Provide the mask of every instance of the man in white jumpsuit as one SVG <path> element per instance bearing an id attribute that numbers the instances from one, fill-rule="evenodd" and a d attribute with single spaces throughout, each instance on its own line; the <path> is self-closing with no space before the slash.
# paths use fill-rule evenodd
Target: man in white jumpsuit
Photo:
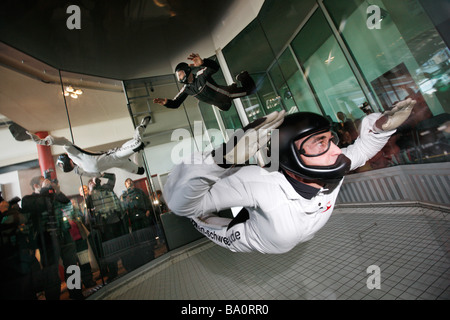
<path id="1" fill-rule="evenodd" d="M 285 116 L 280 127 L 280 115 L 271 114 L 255 122 L 244 128 L 247 136 L 261 130 L 273 129 L 279 126 L 279 157 L 281 170 L 277 172 L 270 172 L 258 166 L 232 166 L 222 165 L 217 153 L 205 154 L 194 153 L 192 158 L 174 167 L 164 188 L 164 195 L 169 207 L 175 214 L 191 218 L 194 226 L 208 238 L 217 244 L 234 252 L 247 252 L 256 251 L 264 253 L 278 254 L 287 252 L 299 243 L 310 240 L 326 223 L 331 216 L 344 175 L 350 171 L 363 165 L 381 149 L 395 131 L 408 117 L 416 101 L 409 99 L 396 104 L 389 112 L 372 114 L 363 119 L 359 136 L 353 145 L 341 150 L 330 129 L 330 124 L 326 118 L 313 113 L 301 112 Z M 241 138 L 232 152 L 228 152 L 224 157 L 228 163 L 241 163 L 255 154 L 255 149 L 250 146 L 244 154 L 238 148 Z M 233 219 L 219 217 L 213 214 L 232 207 L 243 207 L 242 211 Z M 259 140 L 257 149 L 263 147 L 266 142 Z"/>
<path id="2" fill-rule="evenodd" d="M 140 174 L 144 174 L 144 168 L 139 162 L 141 155 L 136 154 L 137 164 L 130 159 L 132 155 L 143 150 L 145 146 L 142 140 L 142 135 L 151 118 L 150 116 L 143 118 L 140 125 L 136 127 L 133 138 L 125 143 L 120 147 L 112 149 L 106 152 L 102 152 L 94 153 L 80 148 L 64 137 L 54 137 L 50 135 L 43 139 L 32 133 L 27 132 L 30 137 L 38 144 L 47 146 L 54 145 L 62 146 L 66 153 L 59 156 L 56 164 L 65 172 L 73 171 L 80 175 L 91 177 L 100 177 L 102 173 L 111 168 L 119 168 L 131 173 Z"/>

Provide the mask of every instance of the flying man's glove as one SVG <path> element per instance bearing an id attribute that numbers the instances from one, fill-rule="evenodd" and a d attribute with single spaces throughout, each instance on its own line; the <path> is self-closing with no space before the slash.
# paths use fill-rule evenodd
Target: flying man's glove
<path id="1" fill-rule="evenodd" d="M 270 139 L 271 130 L 275 129 L 281 125 L 284 119 L 285 112 L 284 110 L 280 112 L 276 111 L 266 116 L 252 122 L 243 128 L 236 131 L 230 138 L 228 142 L 223 144 L 217 149 L 213 151 L 212 155 L 216 163 L 225 167 L 235 165 L 243 165 L 261 149 L 267 144 Z"/>
<path id="2" fill-rule="evenodd" d="M 390 131 L 396 129 L 404 123 L 411 114 L 412 110 L 416 103 L 416 101 L 409 98 L 399 102 L 395 104 L 391 110 L 385 111 L 375 123 L 374 127 L 374 131 L 377 132 Z"/>

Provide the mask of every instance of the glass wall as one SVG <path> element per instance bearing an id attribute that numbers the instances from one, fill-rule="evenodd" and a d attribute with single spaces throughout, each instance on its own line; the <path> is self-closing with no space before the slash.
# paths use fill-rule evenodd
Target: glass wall
<path id="1" fill-rule="evenodd" d="M 374 20 L 376 11 L 369 11 L 365 1 L 348 0 L 338 2 L 325 0 L 323 4 L 329 13 L 333 23 L 356 62 L 367 86 L 375 98 L 377 105 L 371 106 L 373 111 L 390 109 L 395 102 L 411 97 L 417 101 L 410 118 L 397 132 L 378 156 L 378 161 L 373 161 L 367 165 L 366 169 L 372 169 L 399 164 L 448 161 L 450 148 L 448 141 L 448 129 L 450 93 L 449 81 L 450 67 L 450 51 L 433 24 L 419 1 L 372 1 L 371 4 L 379 8 L 380 15 L 378 21 Z M 378 28 L 370 26 L 374 22 L 379 22 Z"/>
<path id="2" fill-rule="evenodd" d="M 284 109 L 290 112 L 296 112 L 299 104 L 298 100 L 306 100 L 315 105 L 309 92 L 305 94 L 303 83 L 293 80 L 291 72 L 295 72 L 290 67 L 287 76 L 283 69 L 292 61 L 280 63 L 276 58 L 285 47 L 289 40 L 295 33 L 303 19 L 307 16 L 314 4 L 315 0 L 302 1 L 289 0 L 285 1 L 265 1 L 257 18 L 252 22 L 222 50 L 231 72 L 234 76 L 242 70 L 247 70 L 255 80 L 258 89 L 256 94 L 241 99 L 249 122 L 274 111 Z"/>
<path id="3" fill-rule="evenodd" d="M 306 13 L 300 11 L 303 1 L 288 1 L 282 5 L 272 0 L 267 0 L 264 4 L 257 18 L 223 49 L 224 56 L 231 71 L 248 70 L 258 83 L 258 93 L 243 100 L 250 121 L 274 110 L 284 109 L 289 112 L 308 111 L 320 113 L 329 118 L 340 138 L 340 146 L 345 147 L 357 139 L 360 120 L 368 113 L 390 110 L 396 102 L 410 97 L 415 99 L 417 103 L 410 118 L 389 141 L 385 148 L 357 172 L 395 165 L 449 161 L 448 126 L 449 122 L 449 49 L 419 1 L 371 1 L 353 0 L 339 1 L 317 0 Z M 370 5 L 380 10 L 375 12 L 368 11 Z M 278 17 L 283 17 L 283 24 L 279 23 Z M 256 55 L 259 59 L 250 59 Z"/>
<path id="4" fill-rule="evenodd" d="M 326 21 L 325 17 L 321 11 L 316 11 L 291 43 L 295 55 L 303 67 L 314 90 L 324 113 L 331 116 L 334 121 L 338 121 L 337 113 L 342 112 L 348 117 L 356 119 L 364 115 L 357 107 L 365 101 L 364 95 L 338 44 L 337 40 L 333 37 L 332 32 Z M 308 42 L 308 46 L 303 45 Z"/>
<path id="5" fill-rule="evenodd" d="M 102 170 L 101 175 L 88 172 L 79 176 L 73 173 L 63 173 L 57 168 L 62 190 L 73 190 L 68 194 L 73 203 L 76 214 L 73 218 L 81 220 L 89 233 L 88 241 L 98 267 L 94 269 L 92 280 L 99 278 L 100 285 L 104 285 L 167 252 L 165 237 L 160 220 L 161 210 L 155 203 L 159 196 L 151 178 L 151 173 L 145 165 L 145 135 L 154 123 L 150 122 L 145 130 L 135 130 L 146 115 L 152 115 L 144 99 L 136 99 L 128 106 L 136 112 L 131 119 L 121 81 L 101 78 L 61 71 L 61 78 L 65 96 L 65 106 L 67 110 L 68 126 L 67 132 L 50 132 L 56 136 L 63 136 L 98 159 L 118 156 L 120 160 Z M 67 151 L 60 147 L 54 147 L 51 153 L 55 156 Z M 142 92 L 135 92 L 135 96 L 141 98 Z M 79 165 L 86 171 L 83 161 Z M 80 185 L 87 186 L 80 190 Z M 72 225 L 70 230 L 75 229 Z M 81 93 L 78 97 L 74 95 Z"/>
<path id="6" fill-rule="evenodd" d="M 278 95 L 266 71 L 268 67 L 272 62 L 274 58 L 270 45 L 267 41 L 264 31 L 261 27 L 258 20 L 255 19 L 234 39 L 223 49 L 223 54 L 232 75 L 235 76 L 242 71 L 248 71 L 255 81 L 257 88 L 256 94 L 247 96 L 241 99 L 247 117 L 250 122 L 267 114 L 267 104 L 270 107 L 277 105 L 271 101 L 275 102 Z"/>
<path id="7" fill-rule="evenodd" d="M 327 116 L 334 124 L 333 126 L 339 135 L 341 148 L 350 144 L 359 136 L 354 122 L 361 119 L 365 114 L 358 108 L 366 99 L 349 65 L 322 12 L 318 9 L 311 17 L 291 43 L 292 49 L 300 64 L 303 67 L 320 106 L 321 106 L 321 113 Z M 307 46 L 303 45 L 306 43 L 310 44 Z"/>
<path id="8" fill-rule="evenodd" d="M 242 124 L 237 113 L 235 104 L 233 102 L 231 107 L 228 111 L 224 112 L 205 103 L 199 101 L 199 107 L 205 123 L 205 127 L 208 129 L 215 129 L 219 130 L 228 129 L 234 129 L 241 128 Z M 217 84 L 225 86 L 227 85 L 222 69 L 219 69 L 212 77 Z M 215 60 L 217 60 L 215 56 L 209 58 Z M 220 124 L 223 123 L 223 125 Z"/>
<path id="9" fill-rule="evenodd" d="M 0 173 L 2 204 L 0 225 L 1 229 L 0 268 L 4 277 L 0 284 L 1 299 L 82 299 L 107 284 L 167 252 L 168 248 L 161 218 L 167 207 L 146 164 L 145 152 L 137 152 L 154 123 L 149 123 L 144 133 L 134 129 L 146 115 L 154 115 L 142 100 L 136 99 L 129 105 L 134 114 L 131 119 L 121 81 L 61 71 L 2 44 L 2 52 L 8 50 L 10 57 L 18 57 L 19 61 L 8 68 L 1 66 L 2 108 L 0 134 L 7 151 L 0 156 Z M 60 155 L 66 154 L 84 171 L 65 172 L 55 164 Z M 53 136 L 51 146 L 36 144 L 23 130 L 27 130 L 36 134 L 36 139 Z M 115 154 L 122 159 L 104 167 L 104 160 Z M 93 162 L 103 166 L 98 173 L 93 167 Z M 141 94 L 135 90 L 135 97 Z"/>
<path id="10" fill-rule="evenodd" d="M 281 69 L 286 81 L 285 87 L 289 90 L 282 92 L 282 96 L 288 109 L 289 113 L 300 111 L 306 112 L 313 112 L 320 113 L 320 108 L 303 69 L 300 66 L 297 59 L 293 53 L 292 47 L 287 47 L 279 57 L 277 62 Z"/>

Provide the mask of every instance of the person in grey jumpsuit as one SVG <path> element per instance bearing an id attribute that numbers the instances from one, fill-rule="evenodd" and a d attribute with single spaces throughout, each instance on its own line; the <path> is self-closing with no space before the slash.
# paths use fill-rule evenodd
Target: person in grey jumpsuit
<path id="1" fill-rule="evenodd" d="M 64 172 L 69 172 L 73 171 L 81 176 L 94 177 L 101 177 L 103 172 L 111 168 L 119 168 L 128 172 L 142 175 L 145 171 L 143 166 L 139 162 L 140 156 L 138 153 L 136 162 L 131 161 L 130 157 L 134 154 L 142 151 L 145 146 L 142 140 L 142 135 L 151 119 L 149 115 L 142 119 L 141 124 L 136 127 L 133 139 L 126 142 L 120 147 L 115 148 L 105 152 L 100 152 L 96 153 L 85 150 L 75 145 L 65 137 L 54 137 L 49 135 L 43 139 L 32 133 L 26 132 L 37 144 L 50 146 L 55 145 L 62 146 L 66 153 L 59 156 L 56 163 Z"/>
<path id="2" fill-rule="evenodd" d="M 383 148 L 389 138 L 408 117 L 415 103 L 412 99 L 400 102 L 384 114 L 374 113 L 365 117 L 362 122 L 359 137 L 353 144 L 344 149 L 338 148 L 329 121 L 321 115 L 307 112 L 301 112 L 285 116 L 281 113 L 277 115 L 272 114 L 260 119 L 244 128 L 244 136 L 237 141 L 231 141 L 236 149 L 244 138 L 263 130 L 278 130 L 279 171 L 271 172 L 257 165 L 239 165 L 255 154 L 255 150 L 263 148 L 267 141 L 263 139 L 256 139 L 257 148 L 248 147 L 249 152 L 240 150 L 229 152 L 196 153 L 173 168 L 164 187 L 164 196 L 170 209 L 178 215 L 190 218 L 197 229 L 213 242 L 234 252 L 247 252 L 256 251 L 269 254 L 279 254 L 287 252 L 300 243 L 312 239 L 317 231 L 324 226 L 332 214 L 344 175 L 350 171 L 361 166 Z M 234 219 L 223 218 L 215 215 L 219 211 L 236 207 L 243 207 Z M 277 147 L 277 141 L 272 141 L 272 148 Z"/>

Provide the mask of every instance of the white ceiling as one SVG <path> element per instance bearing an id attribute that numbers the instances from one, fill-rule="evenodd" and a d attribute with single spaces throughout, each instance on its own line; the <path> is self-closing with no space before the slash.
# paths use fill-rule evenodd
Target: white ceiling
<path id="1" fill-rule="evenodd" d="M 33 73 L 20 72 L 4 66 L 0 66 L 0 113 L 9 119 L 20 124 L 33 132 L 38 131 L 54 131 L 68 127 L 67 110 L 73 111 L 69 113 L 71 122 L 74 126 L 93 123 L 125 117 L 128 115 L 125 96 L 122 90 L 122 85 L 120 81 L 111 82 L 102 84 L 85 80 L 81 87 L 84 92 L 82 96 L 76 100 L 69 97 L 64 101 L 61 83 L 54 81 L 53 77 L 36 78 Z M 70 84 L 76 83 L 78 79 L 70 79 Z M 29 59 L 23 63 L 29 63 Z"/>

